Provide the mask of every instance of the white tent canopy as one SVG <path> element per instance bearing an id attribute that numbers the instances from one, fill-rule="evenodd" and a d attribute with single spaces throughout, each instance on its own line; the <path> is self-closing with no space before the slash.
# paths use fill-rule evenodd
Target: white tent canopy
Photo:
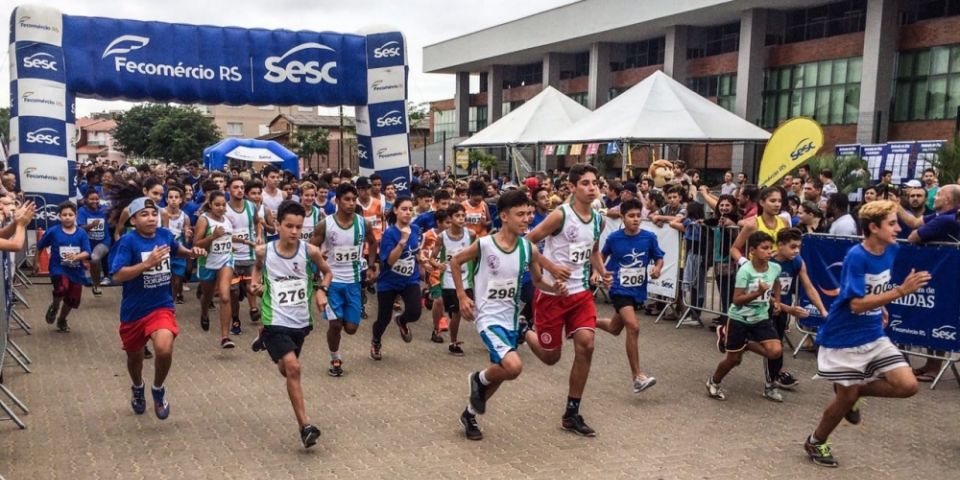
<path id="1" fill-rule="evenodd" d="M 653 75 L 632 87 L 565 130 L 551 130 L 539 140 L 544 143 L 575 143 L 616 141 L 639 142 L 649 141 L 664 142 L 711 142 L 766 141 L 771 134 L 696 93 L 660 71 L 656 71 Z"/>
<path id="2" fill-rule="evenodd" d="M 519 107 L 458 145 L 456 147 L 475 147 L 536 144 L 542 139 L 556 132 L 567 128 L 590 114 L 589 110 L 556 89 L 549 86 Z"/>

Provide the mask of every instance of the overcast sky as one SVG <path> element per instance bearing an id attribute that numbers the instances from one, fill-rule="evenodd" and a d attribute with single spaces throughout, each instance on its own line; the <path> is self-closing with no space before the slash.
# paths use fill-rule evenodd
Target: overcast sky
<path id="1" fill-rule="evenodd" d="M 422 74 L 422 50 L 424 46 L 564 4 L 573 0 L 348 0 L 339 1 L 319 0 L 232 0 L 228 2 L 188 0 L 86 0 L 82 1 L 44 0 L 42 4 L 57 8 L 67 14 L 182 23 L 320 31 L 354 32 L 367 27 L 386 25 L 400 30 L 406 35 L 410 69 L 409 99 L 418 102 L 450 98 L 454 95 L 454 81 L 451 75 Z M 101 110 L 123 108 L 125 103 L 77 99 L 77 117 Z M 0 106 L 9 106 L 9 70 L 3 67 L 0 76 Z M 9 23 L 5 16 L 0 23 L 0 39 L 9 40 Z"/>

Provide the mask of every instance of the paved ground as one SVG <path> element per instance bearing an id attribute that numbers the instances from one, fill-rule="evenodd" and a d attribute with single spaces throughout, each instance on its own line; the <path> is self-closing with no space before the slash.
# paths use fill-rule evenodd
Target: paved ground
<path id="1" fill-rule="evenodd" d="M 646 369 L 659 378 L 659 385 L 639 396 L 632 393 L 621 339 L 601 333 L 582 413 L 600 435 L 593 439 L 578 438 L 559 429 L 572 351 L 566 350 L 559 365 L 546 368 L 524 349 L 525 370 L 520 380 L 504 387 L 481 419 L 486 438 L 481 442 L 466 441 L 457 422 L 467 395 L 466 374 L 484 365 L 486 356 L 471 325 L 465 330 L 467 357 L 455 358 L 429 340 L 427 323 L 414 326 L 415 342 L 404 345 L 392 326 L 385 337 L 383 362 L 374 362 L 367 357 L 370 321 L 344 343 L 346 377 L 328 378 L 323 326 L 308 339 L 303 357 L 308 410 L 324 434 L 311 452 L 300 448 L 296 427 L 281 379 L 265 354 L 254 354 L 247 348 L 253 329 L 245 330 L 239 350 L 224 352 L 218 348 L 216 334 L 199 330 L 197 301 L 192 298 L 178 312 L 181 329 L 168 386 L 173 414 L 163 423 L 150 413 L 136 417 L 129 408 L 129 383 L 116 329 L 119 289 L 111 288 L 99 300 L 85 291 L 84 306 L 71 320 L 72 333 L 57 334 L 41 320 L 50 287 L 38 286 L 28 292 L 35 335 L 13 334 L 33 358 L 35 374 L 25 374 L 7 363 L 6 382 L 31 408 L 24 432 L 9 422 L 0 423 L 0 474 L 10 479 L 169 478 L 554 478 L 574 475 L 593 478 L 798 478 L 953 478 L 960 466 L 960 391 L 952 380 L 908 400 L 870 400 L 861 427 L 840 426 L 833 439 L 841 469 L 827 470 L 811 465 L 800 444 L 813 427 L 831 391 L 825 382 L 809 380 L 816 364 L 809 353 L 787 363 L 804 381 L 797 393 L 787 393 L 785 404 L 774 404 L 760 397 L 762 368 L 758 358 L 751 356 L 724 382 L 729 397 L 724 403 L 706 397 L 703 383 L 719 359 L 710 331 L 642 320 L 641 359 Z M 601 315 L 609 314 L 610 307 L 602 304 Z"/>

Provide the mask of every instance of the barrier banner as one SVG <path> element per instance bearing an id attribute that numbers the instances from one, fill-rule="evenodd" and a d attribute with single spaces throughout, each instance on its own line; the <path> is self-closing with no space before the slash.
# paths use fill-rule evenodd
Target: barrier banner
<path id="1" fill-rule="evenodd" d="M 901 243 L 888 283 L 881 287 L 884 291 L 896 288 L 912 269 L 931 272 L 932 280 L 927 286 L 914 293 L 899 299 L 886 306 L 891 318 L 886 332 L 894 343 L 946 351 L 960 351 L 960 284 L 956 280 L 956 272 L 960 271 L 960 250 L 950 246 L 918 246 Z M 810 279 L 820 294 L 825 306 L 829 309 L 840 292 L 840 280 L 844 257 L 849 249 L 860 242 L 856 239 L 813 235 L 804 235 L 801 251 Z M 804 291 L 800 288 L 800 305 L 815 315 L 816 308 L 811 305 Z"/>
<path id="2" fill-rule="evenodd" d="M 860 156 L 860 144 L 846 144 L 842 145 L 836 145 L 835 150 L 835 157 Z"/>
<path id="3" fill-rule="evenodd" d="M 910 178 L 922 178 L 923 170 L 933 167 L 935 162 L 939 159 L 939 151 L 947 144 L 946 140 L 934 140 L 930 141 L 917 141 L 916 157 L 911 167 L 913 174 Z"/>
<path id="4" fill-rule="evenodd" d="M 670 298 L 675 298 L 679 281 L 680 245 L 680 233 L 666 225 L 659 227 L 655 224 L 644 220 L 641 224 L 641 229 L 655 233 L 660 248 L 664 253 L 664 263 L 659 279 L 648 278 L 648 293 Z"/>

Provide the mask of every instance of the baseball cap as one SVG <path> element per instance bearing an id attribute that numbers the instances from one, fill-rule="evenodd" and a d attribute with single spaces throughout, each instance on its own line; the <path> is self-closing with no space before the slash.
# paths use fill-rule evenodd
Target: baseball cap
<path id="1" fill-rule="evenodd" d="M 525 178 L 524 183 L 530 191 L 532 191 L 539 187 L 539 180 L 535 177 L 530 177 L 526 179 Z"/>
<path id="2" fill-rule="evenodd" d="M 364 176 L 361 176 L 356 179 L 355 183 L 355 187 L 358 189 L 372 188 L 372 185 L 368 177 Z"/>
<path id="3" fill-rule="evenodd" d="M 906 184 L 906 187 L 913 188 L 922 188 L 922 185 L 920 181 L 915 179 L 911 179 L 913 180 L 909 180 Z"/>
<path id="4" fill-rule="evenodd" d="M 159 210 L 153 199 L 146 197 L 139 197 L 130 204 L 127 209 L 130 217 L 135 216 L 138 212 L 147 208 L 151 208 L 157 210 Z"/>

